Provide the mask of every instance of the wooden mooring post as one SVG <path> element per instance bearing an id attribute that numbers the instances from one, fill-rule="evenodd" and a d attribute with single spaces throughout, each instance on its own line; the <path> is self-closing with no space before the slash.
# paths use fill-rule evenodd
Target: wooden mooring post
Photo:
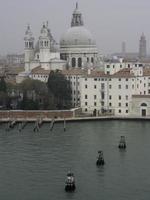
<path id="1" fill-rule="evenodd" d="M 54 126 L 55 120 L 54 118 L 53 118 L 50 125 L 50 130 L 52 131 Z"/>

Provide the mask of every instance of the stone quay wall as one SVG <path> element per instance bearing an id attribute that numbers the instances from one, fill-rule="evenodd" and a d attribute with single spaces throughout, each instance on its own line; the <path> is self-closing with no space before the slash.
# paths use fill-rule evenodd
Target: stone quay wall
<path id="1" fill-rule="evenodd" d="M 75 111 L 73 110 L 69 110 L 53 111 L 42 111 L 44 110 L 37 111 L 31 110 L 33 111 L 25 110 L 27 111 L 23 110 L 14 110 L 6 111 L 2 110 L 4 111 L 0 111 L 0 120 L 7 119 L 11 119 L 18 120 L 16 119 L 23 120 L 30 120 L 34 119 L 32 120 L 39 119 L 47 119 L 60 118 L 62 119 L 67 118 L 71 118 L 75 116 Z"/>

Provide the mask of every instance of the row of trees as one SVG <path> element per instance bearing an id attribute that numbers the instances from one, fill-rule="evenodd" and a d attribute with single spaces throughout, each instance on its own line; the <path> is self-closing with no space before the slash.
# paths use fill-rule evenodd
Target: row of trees
<path id="1" fill-rule="evenodd" d="M 49 76 L 48 82 L 44 83 L 38 80 L 27 79 L 20 84 L 6 84 L 4 78 L 1 78 L 0 83 L 0 104 L 1 108 L 10 109 L 15 109 L 32 110 L 36 110 L 59 109 L 59 110 L 63 109 L 67 109 L 71 108 L 71 91 L 70 82 L 58 71 L 52 72 L 54 71 L 52 71 Z"/>

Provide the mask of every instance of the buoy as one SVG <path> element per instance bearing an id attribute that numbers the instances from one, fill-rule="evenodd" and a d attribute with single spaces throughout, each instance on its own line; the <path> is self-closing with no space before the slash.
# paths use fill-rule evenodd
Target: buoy
<path id="1" fill-rule="evenodd" d="M 71 192 L 75 190 L 76 189 L 75 182 L 75 178 L 73 173 L 69 171 L 67 174 L 67 178 L 65 184 L 65 189 L 68 193 L 69 190 Z"/>
<path id="2" fill-rule="evenodd" d="M 121 136 L 120 141 L 118 147 L 120 149 L 126 149 L 126 145 L 125 136 Z"/>
<path id="3" fill-rule="evenodd" d="M 101 166 L 105 164 L 103 153 L 102 151 L 98 151 L 98 155 L 99 153 L 96 163 L 98 166 Z"/>

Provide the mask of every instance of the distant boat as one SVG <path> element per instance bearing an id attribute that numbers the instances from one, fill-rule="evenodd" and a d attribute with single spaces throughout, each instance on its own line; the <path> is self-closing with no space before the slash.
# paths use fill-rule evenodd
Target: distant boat
<path id="1" fill-rule="evenodd" d="M 120 141 L 118 147 L 120 149 L 126 149 L 126 145 L 125 136 L 121 136 Z"/>
<path id="2" fill-rule="evenodd" d="M 96 163 L 98 166 L 106 164 L 105 163 L 103 153 L 103 151 L 98 151 L 98 155 L 99 153 Z"/>
<path id="3" fill-rule="evenodd" d="M 65 190 L 68 191 L 74 191 L 76 189 L 75 182 L 75 178 L 73 173 L 69 171 L 67 174 L 67 178 L 65 184 Z"/>

